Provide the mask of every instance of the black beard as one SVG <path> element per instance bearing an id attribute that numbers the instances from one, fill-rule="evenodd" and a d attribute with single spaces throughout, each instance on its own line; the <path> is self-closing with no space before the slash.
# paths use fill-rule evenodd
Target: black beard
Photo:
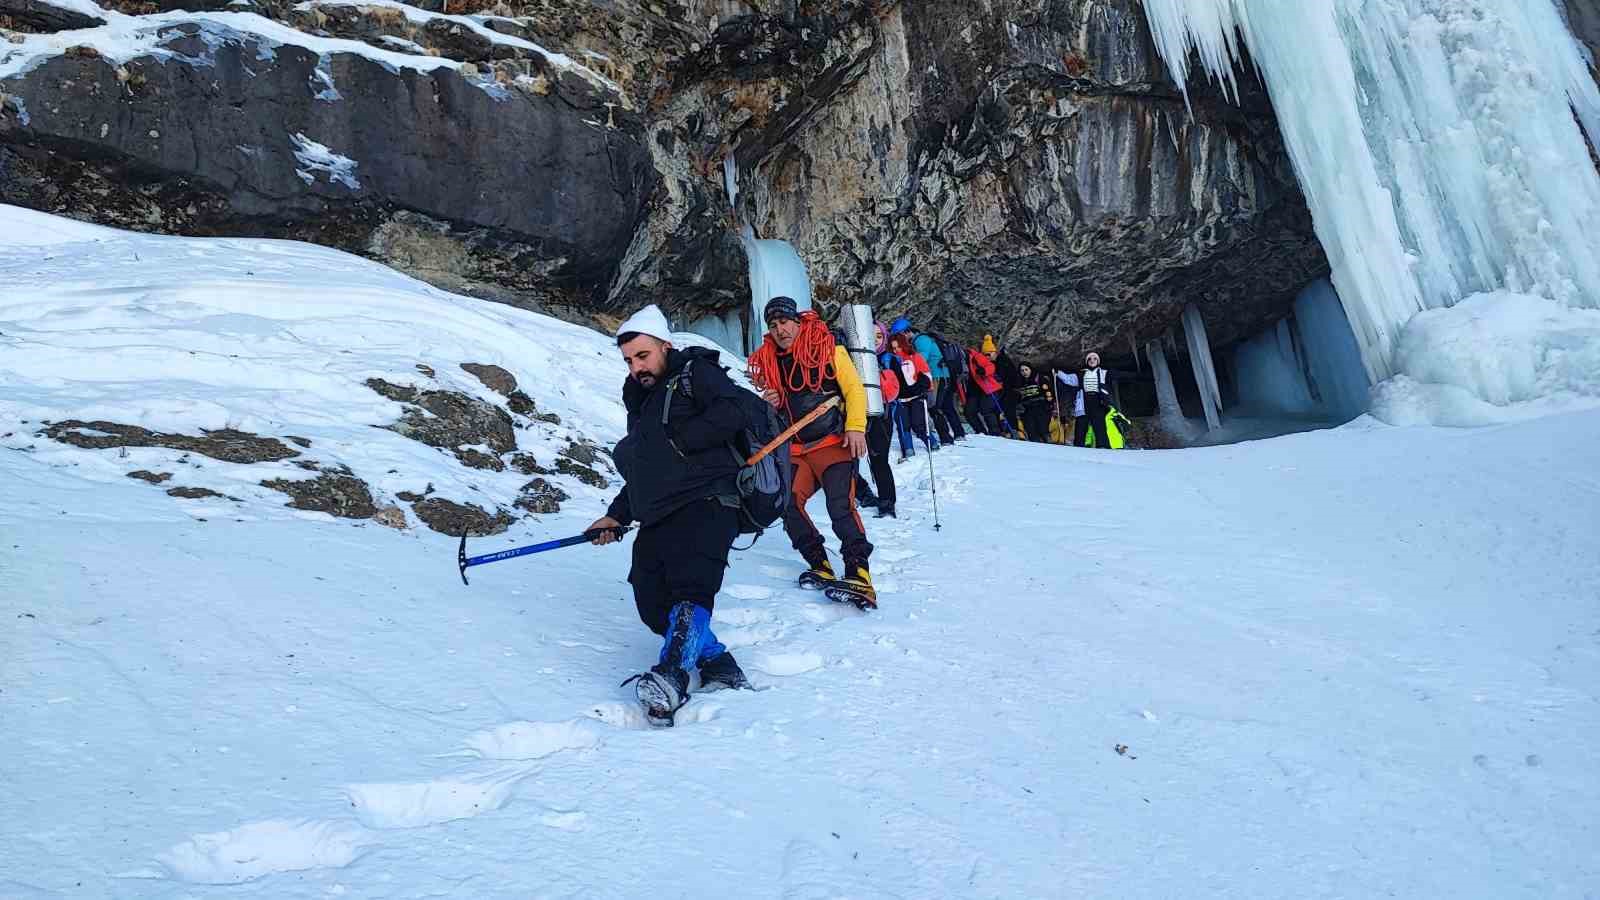
<path id="1" fill-rule="evenodd" d="M 642 388 L 649 389 L 653 388 L 657 381 L 657 377 L 653 374 L 646 372 L 634 376 L 635 380 Z"/>

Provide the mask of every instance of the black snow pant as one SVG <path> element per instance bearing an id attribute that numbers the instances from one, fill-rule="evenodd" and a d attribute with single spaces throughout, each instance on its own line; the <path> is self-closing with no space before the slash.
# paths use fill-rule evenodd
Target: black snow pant
<path id="1" fill-rule="evenodd" d="M 1101 394 L 1086 394 L 1084 401 L 1084 415 L 1077 418 L 1074 444 L 1078 447 L 1085 447 L 1088 435 L 1091 429 L 1094 431 L 1096 449 L 1110 449 L 1110 443 L 1105 427 L 1105 422 L 1109 409 Z"/>
<path id="2" fill-rule="evenodd" d="M 895 430 L 888 414 L 869 419 L 866 433 L 869 463 L 880 509 L 894 510 L 897 495 L 893 472 L 889 458 Z"/>
<path id="3" fill-rule="evenodd" d="M 940 380 L 938 391 L 932 403 L 932 417 L 941 442 L 947 444 L 952 443 L 954 439 L 965 438 L 965 433 L 956 409 L 955 384 L 950 378 Z"/>
<path id="4" fill-rule="evenodd" d="M 986 435 L 990 433 L 989 427 L 985 421 L 978 400 L 983 394 L 975 389 L 969 388 L 963 408 L 964 415 L 970 429 L 975 434 Z"/>
<path id="5" fill-rule="evenodd" d="M 926 397 L 921 395 L 910 398 L 902 398 L 902 406 L 907 418 L 910 429 L 922 442 L 925 448 L 931 449 L 931 444 L 928 421 L 928 410 Z"/>
<path id="6" fill-rule="evenodd" d="M 1018 407 L 1020 396 L 1015 390 L 1008 389 L 1002 392 L 1000 397 L 1002 414 L 1014 435 L 1019 426 Z"/>
<path id="7" fill-rule="evenodd" d="M 793 546 L 810 565 L 826 559 L 825 541 L 806 511 L 806 503 L 820 488 L 825 494 L 828 514 L 835 534 L 841 542 L 841 554 L 847 566 L 866 564 L 873 548 L 866 536 L 865 527 L 856 508 L 854 497 L 856 464 L 843 446 L 830 446 L 793 457 L 793 501 L 784 515 L 784 526 Z"/>
<path id="8" fill-rule="evenodd" d="M 641 527 L 635 539 L 629 580 L 633 587 L 637 610 L 643 623 L 657 634 L 666 634 L 671 610 L 676 604 L 686 602 L 701 606 L 709 612 L 714 610 L 715 596 L 722 586 L 730 549 L 740 533 L 738 512 L 713 498 L 692 502 L 654 524 Z"/>
<path id="9" fill-rule="evenodd" d="M 1050 443 L 1050 428 L 1052 409 L 1048 403 L 1035 403 L 1023 405 L 1020 409 L 1029 442 Z"/>

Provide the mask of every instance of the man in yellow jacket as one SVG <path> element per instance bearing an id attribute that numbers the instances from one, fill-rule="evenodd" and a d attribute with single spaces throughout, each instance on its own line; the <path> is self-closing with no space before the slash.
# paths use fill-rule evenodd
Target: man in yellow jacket
<path id="1" fill-rule="evenodd" d="M 800 312 L 792 298 L 776 297 L 763 310 L 769 334 L 749 360 L 751 378 L 787 424 L 798 421 L 832 397 L 840 397 L 843 405 L 827 412 L 798 433 L 790 449 L 793 468 L 793 501 L 784 518 L 785 531 L 810 568 L 800 578 L 801 586 L 824 589 L 833 599 L 846 600 L 864 608 L 877 608 L 868 562 L 872 550 L 854 500 L 856 459 L 866 454 L 866 394 L 845 347 L 838 345 L 825 323 L 813 311 Z M 819 489 L 823 490 L 834 532 L 841 542 L 844 577 L 835 576 L 827 555 L 824 539 L 806 512 L 806 503 Z"/>

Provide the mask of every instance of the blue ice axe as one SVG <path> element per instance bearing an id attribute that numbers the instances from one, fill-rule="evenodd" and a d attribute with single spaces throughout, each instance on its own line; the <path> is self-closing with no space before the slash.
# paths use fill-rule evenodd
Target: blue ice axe
<path id="1" fill-rule="evenodd" d="M 458 551 L 458 566 L 464 584 L 469 584 L 466 575 L 467 568 L 527 555 L 534 554 L 590 542 L 597 537 L 606 532 L 614 533 L 619 539 L 630 530 L 631 526 L 616 526 L 618 527 L 593 529 L 578 535 L 478 556 L 470 557 L 466 556 L 466 533 L 462 536 Z"/>

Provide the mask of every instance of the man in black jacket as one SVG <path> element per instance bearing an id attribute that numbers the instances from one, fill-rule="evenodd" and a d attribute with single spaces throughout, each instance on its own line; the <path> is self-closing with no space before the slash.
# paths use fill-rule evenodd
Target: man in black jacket
<path id="1" fill-rule="evenodd" d="M 675 350 L 665 316 L 652 304 L 620 326 L 616 340 L 630 371 L 622 393 L 628 416 L 628 432 L 615 449 L 614 462 L 626 482 L 604 516 L 589 527 L 601 531 L 593 543 L 608 544 L 620 539 L 613 529 L 639 522 L 629 577 L 641 621 L 665 639 L 657 665 L 635 677 L 637 695 L 653 723 L 667 725 L 689 697 L 690 669 L 699 669 L 702 688 L 749 686 L 731 653 L 712 635 L 709 625 L 731 547 L 740 532 L 736 478 L 740 463 L 728 447 L 746 425 L 734 385 L 719 364 L 715 351 L 699 348 Z"/>

